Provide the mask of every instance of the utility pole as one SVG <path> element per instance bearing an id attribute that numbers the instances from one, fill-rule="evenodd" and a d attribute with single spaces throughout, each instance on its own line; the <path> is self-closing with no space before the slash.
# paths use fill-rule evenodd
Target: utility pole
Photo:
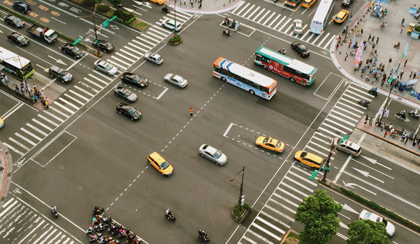
<path id="1" fill-rule="evenodd" d="M 328 154 L 326 166 L 327 167 L 329 168 L 330 164 L 330 159 L 332 155 L 332 152 L 336 150 L 334 143 L 334 141 L 335 140 L 331 139 L 331 143 L 329 155 Z M 324 170 L 324 174 L 322 180 L 322 181 L 326 181 L 325 180 L 327 176 L 327 171 L 329 170 Z"/>
<path id="2" fill-rule="evenodd" d="M 176 37 L 176 27 L 177 29 L 176 20 L 176 0 L 175 0 L 174 5 L 174 20 L 175 26 L 174 33 L 174 37 Z"/>
<path id="3" fill-rule="evenodd" d="M 80 18 L 93 17 L 94 28 L 95 36 L 96 40 L 95 38 L 95 44 L 97 45 L 95 45 L 97 49 L 97 56 L 100 56 L 101 54 L 99 47 L 96 42 L 98 39 L 96 24 L 95 20 L 95 16 L 96 8 L 98 4 L 95 4 L 95 6 L 94 11 L 92 15 L 84 16 L 77 16 L 77 18 Z M 102 24 L 101 24 L 99 29 L 103 28 L 102 27 Z"/>
<path id="4" fill-rule="evenodd" d="M 244 172 L 246 168 L 244 165 L 243 168 L 234 176 L 230 179 L 231 183 L 235 178 L 236 176 L 242 173 L 242 178 L 240 187 L 240 191 L 238 201 L 239 212 L 241 212 L 243 203 L 244 203 L 243 186 L 244 176 Z"/>

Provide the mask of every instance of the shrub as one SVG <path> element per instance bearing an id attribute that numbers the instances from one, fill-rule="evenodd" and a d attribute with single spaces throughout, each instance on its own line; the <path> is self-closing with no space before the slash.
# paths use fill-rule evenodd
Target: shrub
<path id="1" fill-rule="evenodd" d="M 136 16 L 133 16 L 132 18 L 127 21 L 123 22 L 128 25 L 136 19 Z"/>
<path id="2" fill-rule="evenodd" d="M 135 15 L 126 11 L 124 11 L 120 9 L 116 10 L 113 14 L 113 16 L 117 16 L 117 19 L 121 19 L 124 22 L 126 22 L 130 20 L 134 17 L 135 17 Z"/>
<path id="3" fill-rule="evenodd" d="M 414 31 L 420 32 L 420 25 L 416 25 L 414 29 L 416 30 Z"/>
<path id="4" fill-rule="evenodd" d="M 91 7 L 95 5 L 96 1 L 95 3 L 95 0 L 84 0 L 83 2 L 83 6 L 84 5 L 88 7 Z"/>
<path id="5" fill-rule="evenodd" d="M 241 216 L 241 215 L 243 212 L 244 211 L 249 209 L 250 208 L 249 205 L 250 204 L 244 203 L 241 209 L 242 210 L 242 213 L 240 213 L 239 214 L 239 209 L 238 204 L 235 205 L 233 211 L 234 215 L 238 217 L 239 219 Z"/>
<path id="6" fill-rule="evenodd" d="M 102 2 L 102 0 L 95 0 L 96 3 L 101 4 Z"/>
<path id="7" fill-rule="evenodd" d="M 107 5 L 101 5 L 96 9 L 100 12 L 105 13 L 109 11 L 110 9 L 111 8 Z"/>
<path id="8" fill-rule="evenodd" d="M 181 36 L 180 35 L 176 35 L 176 36 L 171 38 L 169 41 L 169 42 L 174 43 L 179 42 L 181 40 Z"/>

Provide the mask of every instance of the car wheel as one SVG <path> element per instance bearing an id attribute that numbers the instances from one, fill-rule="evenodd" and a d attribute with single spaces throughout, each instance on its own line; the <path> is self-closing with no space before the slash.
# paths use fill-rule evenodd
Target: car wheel
<path id="1" fill-rule="evenodd" d="M 164 176 L 164 174 L 165 173 L 161 172 L 161 175 Z"/>
<path id="2" fill-rule="evenodd" d="M 65 82 L 63 79 L 62 81 L 63 85 Z"/>
<path id="3" fill-rule="evenodd" d="M 61 52 L 66 53 L 64 49 L 61 50 L 63 51 Z"/>
<path id="4" fill-rule="evenodd" d="M 216 163 L 215 161 L 216 165 L 220 165 L 217 161 Z"/>
<path id="5" fill-rule="evenodd" d="M 253 95 L 256 93 L 252 90 L 249 90 L 249 92 L 252 96 Z"/>
<path id="6" fill-rule="evenodd" d="M 97 67 L 94 68 L 98 71 L 99 71 L 99 68 Z"/>
<path id="7" fill-rule="evenodd" d="M 21 43 L 17 44 L 21 47 L 22 47 L 22 44 Z"/>
<path id="8" fill-rule="evenodd" d="M 227 81 L 225 77 L 220 78 L 222 79 L 222 81 L 226 82 Z"/>
<path id="9" fill-rule="evenodd" d="M 295 82 L 296 80 L 292 77 L 288 78 L 291 80 L 289 81 Z"/>
<path id="10" fill-rule="evenodd" d="M 199 155 L 202 157 L 204 157 L 204 155 L 202 154 Z"/>
<path id="11" fill-rule="evenodd" d="M 77 56 L 74 55 L 74 57 L 73 55 L 74 59 L 77 59 Z"/>
<path id="12" fill-rule="evenodd" d="M 9 40 L 10 42 L 14 42 L 13 41 L 10 37 Z"/>
<path id="13" fill-rule="evenodd" d="M 110 76 L 112 76 L 112 74 L 110 73 L 107 74 Z"/>
<path id="14" fill-rule="evenodd" d="M 159 63 L 155 63 L 156 67 L 158 64 Z"/>
<path id="15" fill-rule="evenodd" d="M 133 121 L 134 121 L 134 118 L 131 117 L 130 119 Z"/>
<path id="16" fill-rule="evenodd" d="M 119 111 L 118 110 L 119 114 L 123 114 L 121 113 L 123 112 Z"/>
<path id="17" fill-rule="evenodd" d="M 54 77 L 51 73 L 50 76 L 51 78 L 55 78 Z"/>
<path id="18" fill-rule="evenodd" d="M 115 96 L 119 97 L 118 93 L 114 93 L 115 95 Z"/>

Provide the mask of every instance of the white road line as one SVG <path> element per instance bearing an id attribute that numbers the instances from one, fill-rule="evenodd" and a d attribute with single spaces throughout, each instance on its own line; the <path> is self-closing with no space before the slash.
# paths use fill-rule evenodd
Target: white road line
<path id="1" fill-rule="evenodd" d="M 274 208 L 269 205 L 265 205 L 264 208 L 266 208 L 283 217 L 284 218 L 285 218 L 290 221 L 293 222 L 295 221 L 294 218 L 292 218 L 289 216 L 281 212 Z M 280 222 L 285 226 L 289 228 L 291 227 L 289 225 L 278 220 Z M 261 213 L 264 213 L 262 210 Z M 302 201 L 302 200 L 303 199 L 299 200 Z"/>
<path id="2" fill-rule="evenodd" d="M 263 20 L 264 20 L 266 16 L 267 15 L 271 12 L 270 11 L 269 9 L 265 14 L 265 15 L 263 15 L 257 23 L 259 23 Z M 267 18 L 265 22 L 269 21 L 267 20 Z"/>
<path id="3" fill-rule="evenodd" d="M 59 114 L 67 118 L 71 117 L 70 116 L 62 112 L 53 106 L 49 106 L 50 109 Z M 55 102 L 54 105 L 56 104 Z"/>
<path id="4" fill-rule="evenodd" d="M 168 89 L 169 88 L 165 88 L 165 90 L 157 97 L 155 98 L 158 100 L 165 94 Z"/>
<path id="5" fill-rule="evenodd" d="M 62 119 L 53 114 L 46 110 L 45 110 L 42 112 L 57 120 L 61 122 L 62 124 L 65 120 Z"/>
<path id="6" fill-rule="evenodd" d="M 37 144 L 35 143 L 23 136 L 16 132 L 14 134 L 20 138 L 24 140 L 33 146 L 34 146 Z"/>
<path id="7" fill-rule="evenodd" d="M 303 40 L 306 36 L 307 35 L 311 32 L 309 31 L 306 32 L 298 39 Z"/>
<path id="8" fill-rule="evenodd" d="M 345 117 L 349 119 L 350 120 L 354 121 L 355 123 L 359 122 L 359 119 L 356 119 L 349 116 L 343 113 L 341 113 L 335 110 L 331 110 L 331 111 L 330 116 L 331 114 L 331 113 L 335 113 L 339 115 L 341 117 Z"/>
<path id="9" fill-rule="evenodd" d="M 124 55 L 118 52 L 117 52 L 113 55 L 118 55 L 120 57 L 125 59 L 126 60 L 130 61 L 132 63 L 136 62 L 136 60 L 131 59 L 126 56 L 128 55 Z"/>
<path id="10" fill-rule="evenodd" d="M 250 15 L 246 17 L 248 19 L 252 21 L 254 21 L 250 19 L 260 8 L 260 6 L 258 6 Z"/>
<path id="11" fill-rule="evenodd" d="M 21 147 L 27 151 L 28 151 L 31 149 L 27 147 L 13 138 L 12 137 L 8 137 L 10 138 L 8 139 L 17 145 Z"/>
<path id="12" fill-rule="evenodd" d="M 53 129 L 47 126 L 43 123 L 42 123 L 39 121 L 33 118 L 32 121 L 43 127 L 51 132 L 53 131 Z"/>
<path id="13" fill-rule="evenodd" d="M 27 126 L 41 134 L 44 135 L 45 138 L 48 134 L 47 134 L 34 126 L 28 123 L 26 123 Z"/>
<path id="14" fill-rule="evenodd" d="M 128 67 L 132 65 L 132 64 L 126 62 L 116 57 L 114 56 L 116 55 L 114 55 L 109 58 L 112 60 L 116 60 L 120 63 L 124 63 L 123 64 L 128 66 Z M 108 58 L 107 62 L 109 60 Z"/>
<path id="15" fill-rule="evenodd" d="M 140 41 L 134 39 L 131 41 L 137 43 L 137 44 L 142 46 L 146 48 L 148 50 L 149 50 L 153 49 L 153 46 L 149 46 Z"/>
<path id="16" fill-rule="evenodd" d="M 74 88 L 76 88 L 81 91 L 91 96 L 92 97 L 96 96 L 95 95 L 88 92 L 82 88 L 78 87 L 80 86 L 74 85 Z"/>
<path id="17" fill-rule="evenodd" d="M 306 42 L 310 43 L 309 42 L 315 34 L 313 33 L 306 39 Z"/>
<path id="18" fill-rule="evenodd" d="M 79 94 L 72 90 L 69 90 L 69 92 L 87 101 L 88 103 L 89 99 L 87 98 L 86 98 L 83 96 Z"/>
<path id="19" fill-rule="evenodd" d="M 269 26 L 274 25 L 272 24 L 276 22 L 275 21 L 282 15 L 280 14 L 270 23 L 271 24 L 267 26 L 270 28 L 272 28 Z M 279 23 L 272 29 L 276 29 L 276 27 L 281 23 Z"/>
<path id="20" fill-rule="evenodd" d="M 155 41 L 156 40 L 152 39 L 149 37 L 145 35 L 141 35 L 143 36 L 139 36 L 135 37 L 142 41 L 150 44 L 154 47 L 155 46 L 160 42 L 151 43 L 153 42 L 146 40 L 142 39 L 142 37 L 146 37 L 147 39 Z"/>
<path id="21" fill-rule="evenodd" d="M 95 74 L 100 76 L 103 77 L 103 78 L 108 80 L 111 81 L 114 79 L 109 76 L 105 75 L 102 73 L 101 73 L 95 69 L 93 70 L 92 70 Z"/>
<path id="22" fill-rule="evenodd" d="M 247 13 L 251 11 L 255 6 L 256 5 L 254 5 L 250 7 L 241 17 L 247 18 L 245 17 L 244 17 Z"/>
<path id="23" fill-rule="evenodd" d="M 299 205 L 300 204 L 295 203 L 287 198 L 274 192 L 273 195 L 274 196 L 281 200 L 282 203 L 287 203 L 291 206 L 296 208 L 297 209 Z M 300 200 L 299 203 L 301 202 Z"/>
<path id="24" fill-rule="evenodd" d="M 142 56 L 145 54 L 143 53 L 138 51 L 131 48 L 127 46 L 125 46 L 124 49 L 127 49 L 133 53 L 137 54 L 139 55 L 135 57 L 139 58 L 137 57 Z M 119 51 L 124 51 L 122 49 Z"/>
<path id="25" fill-rule="evenodd" d="M 32 236 L 32 233 L 38 229 L 45 221 L 46 220 L 42 220 L 40 224 L 36 226 L 17 244 L 21 244 L 24 241 L 30 236 Z M 38 219 L 34 222 L 37 222 L 42 219 L 39 216 Z"/>
<path id="26" fill-rule="evenodd" d="M 331 136 L 336 138 L 338 137 L 341 137 L 341 135 L 339 135 L 323 128 L 324 127 L 320 127 L 319 129 L 327 133 L 333 135 Z M 326 157 L 326 154 L 322 154 L 325 155 Z"/>
<path id="27" fill-rule="evenodd" d="M 262 241 L 263 241 L 268 244 L 276 244 L 272 242 L 260 235 L 250 229 L 249 230 L 250 226 L 249 226 L 247 232 L 248 232 L 254 236 L 258 238 Z"/>
<path id="28" fill-rule="evenodd" d="M 14 106 L 14 110 L 13 107 L 11 110 L 7 111 L 5 115 L 1 118 L 4 120 L 6 119 L 15 112 L 21 107 L 25 104 L 21 102 L 20 102 Z"/>
<path id="29" fill-rule="evenodd" d="M 130 42 L 130 43 L 127 44 L 137 49 L 142 51 L 143 54 L 149 51 L 151 49 L 146 49 L 142 48 L 137 45 Z"/>
<path id="30" fill-rule="evenodd" d="M 163 28 L 159 26 L 151 25 L 150 29 L 156 29 L 158 31 L 165 33 L 167 35 L 172 34 L 172 32 L 168 30 L 164 29 Z"/>
<path id="31" fill-rule="evenodd" d="M 54 124 L 57 128 L 59 125 L 47 118 L 40 114 L 38 114 L 39 117 L 52 124 L 53 126 Z"/>
<path id="32" fill-rule="evenodd" d="M 64 97 L 65 96 L 69 98 L 77 103 L 78 103 L 83 106 L 85 104 L 81 102 L 72 96 L 68 95 L 70 94 L 64 93 Z"/>
<path id="33" fill-rule="evenodd" d="M 265 233 L 279 241 L 281 241 L 281 238 L 278 236 L 270 232 L 262 227 L 255 223 L 254 223 L 251 225 L 257 227 L 261 231 Z"/>
<path id="34" fill-rule="evenodd" d="M 285 231 L 270 223 L 262 218 L 258 216 L 257 215 L 257 220 L 258 220 L 266 225 L 270 226 L 273 229 L 283 234 L 285 234 Z M 281 241 L 281 238 L 280 239 Z"/>
<path id="35" fill-rule="evenodd" d="M 324 34 L 322 33 L 320 34 L 319 34 L 311 44 L 313 44 Z M 328 32 L 328 34 L 329 34 L 329 33 Z"/>
<path id="36" fill-rule="evenodd" d="M 250 3 L 247 3 L 242 9 L 241 11 L 236 14 L 236 15 L 240 15 L 241 12 L 246 9 L 249 4 L 250 6 Z M 235 8 L 235 12 L 237 9 L 240 9 L 238 8 L 242 6 L 243 5 L 240 6 L 236 9 Z"/>
<path id="37" fill-rule="evenodd" d="M 352 91 L 348 90 L 347 90 L 346 94 L 347 92 L 359 97 L 359 98 L 367 100 L 371 102 L 372 102 L 372 100 L 365 97 L 364 94 L 362 95 Z"/>
<path id="38" fill-rule="evenodd" d="M 236 127 L 236 124 L 232 123 L 231 122 L 227 129 L 223 135 L 224 137 L 228 137 L 226 136 L 229 131 L 234 124 Z"/>
<path id="39" fill-rule="evenodd" d="M 161 38 L 164 39 L 169 34 L 163 33 L 159 30 L 157 29 L 149 28 L 147 33 L 151 33 L 148 31 L 150 31 L 156 35 L 157 33 L 157 35 L 161 35 L 160 39 Z M 179 17 L 178 15 L 177 17 Z"/>
<path id="40" fill-rule="evenodd" d="M 65 105 L 69 105 L 76 109 L 77 110 L 81 109 L 80 108 L 71 103 L 67 100 L 66 100 L 63 98 L 59 97 L 58 100 L 62 101 Z"/>
<path id="41" fill-rule="evenodd" d="M 285 22 L 284 26 L 283 24 L 282 27 L 277 31 L 281 32 L 281 31 L 288 23 L 289 22 L 293 19 L 291 18 L 290 18 Z"/>
<path id="42" fill-rule="evenodd" d="M 348 105 L 340 101 L 341 99 L 336 103 L 336 107 L 338 107 L 337 104 L 344 106 L 355 111 L 361 113 L 365 113 L 362 111 L 358 110 L 358 109 Z M 342 99 L 346 101 L 348 100 Z"/>
<path id="43" fill-rule="evenodd" d="M 90 73 L 88 75 L 98 81 L 104 84 L 104 85 L 108 85 L 109 84 L 103 81 L 97 77 Z M 103 88 L 102 86 L 101 88 Z"/>
<path id="44" fill-rule="evenodd" d="M 273 12 L 270 17 L 267 18 L 265 22 L 262 23 L 262 25 L 264 25 L 277 13 Z M 267 13 L 271 12 L 270 11 L 269 9 Z M 263 17 L 264 19 L 264 16 Z"/>
<path id="45" fill-rule="evenodd" d="M 149 32 L 146 34 L 154 37 L 161 41 L 165 38 L 162 38 L 162 37 L 150 32 Z"/>
<path id="46" fill-rule="evenodd" d="M 335 106 L 334 109 L 338 109 L 341 110 L 346 113 L 354 116 L 359 119 L 363 113 L 362 111 L 357 111 L 360 112 L 361 112 L 361 114 L 357 114 L 353 112 L 352 112 L 349 110 L 344 108 L 338 107 L 340 106 Z M 352 124 L 354 125 L 357 123 Z"/>
<path id="47" fill-rule="evenodd" d="M 33 133 L 29 131 L 22 127 L 21 126 L 20 130 L 31 136 L 39 141 L 42 141 L 42 138 L 38 136 L 37 136 Z"/>
<path id="48" fill-rule="evenodd" d="M 138 59 L 139 57 L 134 55 L 133 53 L 130 53 L 124 50 L 125 49 L 120 49 L 119 51 L 123 52 L 128 55 L 134 58 Z M 124 48 L 126 48 L 125 46 Z"/>
<path id="49" fill-rule="evenodd" d="M 22 156 L 25 154 L 21 152 L 5 142 L 2 143 L 5 145 L 10 149 L 21 156 Z M 3 213 L 5 212 L 4 210 Z"/>
<path id="50" fill-rule="evenodd" d="M 286 35 L 289 31 L 293 26 L 294 25 L 290 25 L 289 28 L 284 31 L 284 32 Z M 289 36 L 293 35 L 293 30 L 289 35 L 291 35 Z"/>
<path id="51" fill-rule="evenodd" d="M 329 119 L 330 118 L 325 118 L 325 121 L 328 121 L 330 123 L 336 124 L 335 125 L 343 128 L 348 131 L 352 131 L 353 129 L 353 127 L 347 127 L 340 123 L 338 123 Z M 338 118 L 336 116 L 335 119 L 339 119 L 340 121 L 344 121 Z M 328 116 L 330 117 L 334 117 L 335 116 Z"/>
<path id="52" fill-rule="evenodd" d="M 130 65 L 128 66 L 124 66 L 121 64 L 117 62 L 112 61 L 114 60 L 108 59 L 106 61 L 113 64 L 114 67 L 115 65 L 117 69 L 119 68 L 125 70 L 126 68 L 127 70 Z M 110 58 L 112 58 L 111 56 Z"/>
<path id="53" fill-rule="evenodd" d="M 51 227 L 41 235 L 33 244 L 37 244 L 42 238 L 43 240 L 43 237 L 47 234 L 51 232 L 51 229 L 53 229 L 53 226 L 49 226 Z"/>
<path id="54" fill-rule="evenodd" d="M 72 114 L 76 113 L 74 112 L 76 111 L 73 111 L 66 107 L 64 105 L 57 101 L 56 102 L 55 100 L 54 105 L 58 105 L 58 106 Z"/>
<path id="55" fill-rule="evenodd" d="M 317 46 L 320 47 L 320 46 L 330 34 L 331 33 L 327 33 L 327 35 L 322 39 L 320 43 L 319 42 Z"/>
<path id="56" fill-rule="evenodd" d="M 336 36 L 337 35 L 333 35 L 323 48 L 326 49 L 334 39 Z"/>
<path id="57" fill-rule="evenodd" d="M 305 194 L 305 193 L 295 188 L 284 182 L 282 182 L 281 185 L 283 185 L 290 189 L 291 190 L 303 196 L 302 197 L 302 198 L 307 197 L 308 197 L 309 194 Z M 299 168 L 297 167 L 292 167 L 295 168 Z"/>

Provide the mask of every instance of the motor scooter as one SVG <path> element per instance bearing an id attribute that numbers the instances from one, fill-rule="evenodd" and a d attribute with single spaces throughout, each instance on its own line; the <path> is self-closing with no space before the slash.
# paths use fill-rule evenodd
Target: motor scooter
<path id="1" fill-rule="evenodd" d="M 404 119 L 401 112 L 399 112 L 395 114 L 396 117 L 401 120 L 405 122 L 409 122 L 411 121 L 407 118 L 405 117 Z"/>
<path id="2" fill-rule="evenodd" d="M 376 92 L 375 89 L 376 88 L 372 88 L 367 92 L 370 94 L 376 97 L 378 94 L 377 90 Z"/>
<path id="3" fill-rule="evenodd" d="M 369 101 L 365 99 L 362 99 L 358 101 L 358 104 L 363 105 L 361 106 L 368 107 L 370 105 L 370 101 Z"/>
<path id="4" fill-rule="evenodd" d="M 418 112 L 418 109 L 416 109 L 411 111 L 410 110 L 409 115 L 415 118 L 419 118 L 420 116 Z"/>
<path id="5" fill-rule="evenodd" d="M 162 11 L 166 12 L 167 13 L 171 12 L 170 11 L 167 5 L 164 5 L 163 9 L 162 7 Z"/>

